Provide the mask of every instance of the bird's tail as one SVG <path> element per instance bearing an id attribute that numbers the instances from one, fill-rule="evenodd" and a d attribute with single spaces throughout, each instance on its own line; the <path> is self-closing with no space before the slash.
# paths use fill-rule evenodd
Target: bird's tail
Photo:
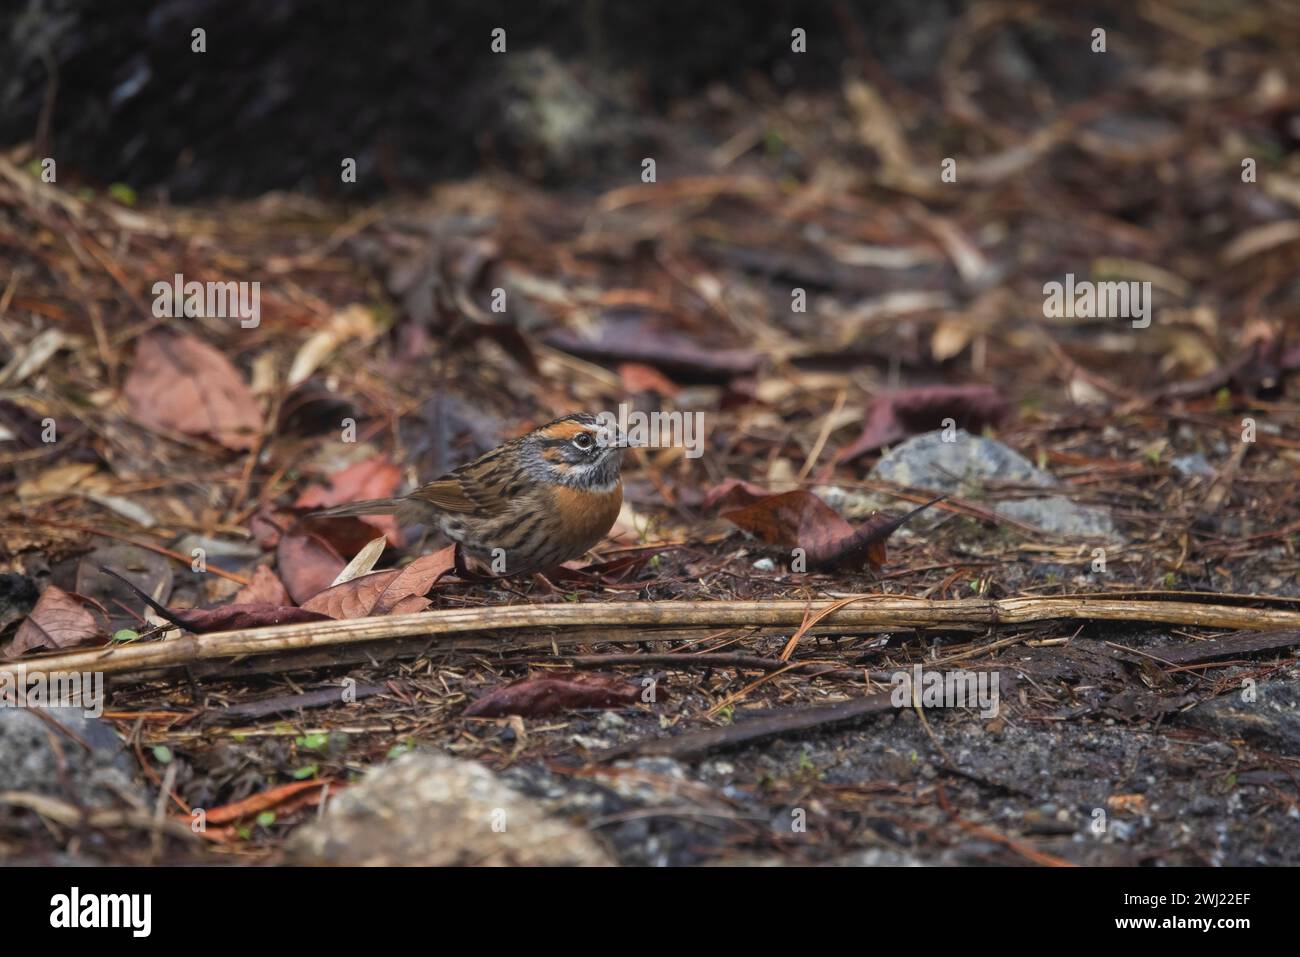
<path id="1" fill-rule="evenodd" d="M 386 498 L 380 498 L 349 503 L 309 513 L 311 518 L 343 517 L 394 513 L 402 503 L 402 499 Z"/>

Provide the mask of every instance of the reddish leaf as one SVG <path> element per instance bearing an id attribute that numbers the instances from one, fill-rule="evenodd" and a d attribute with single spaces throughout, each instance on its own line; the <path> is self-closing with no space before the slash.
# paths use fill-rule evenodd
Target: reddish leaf
<path id="1" fill-rule="evenodd" d="M 207 609 L 173 610 L 154 599 L 125 577 L 112 569 L 100 566 L 100 570 L 128 586 L 136 595 L 166 620 L 189 631 L 203 633 L 325 620 L 329 620 L 329 616 L 297 607 L 265 604 L 229 604 Z"/>
<path id="2" fill-rule="evenodd" d="M 439 580 L 454 571 L 454 545 L 419 558 L 403 569 L 391 569 L 367 574 L 324 590 L 304 603 L 303 608 L 325 613 L 334 618 L 347 619 L 376 615 L 409 613 L 422 610 L 429 603 L 423 597 Z"/>
<path id="3" fill-rule="evenodd" d="M 387 612 L 392 615 L 402 615 L 423 612 L 432 604 L 429 598 L 412 595 L 398 600 Z"/>
<path id="4" fill-rule="evenodd" d="M 305 609 L 324 613 L 336 619 L 349 619 L 367 617 L 383 593 L 401 573 L 396 568 L 366 574 L 323 590 L 303 603 Z"/>
<path id="5" fill-rule="evenodd" d="M 845 462 L 913 435 L 942 428 L 944 419 L 952 418 L 958 426 L 977 433 L 986 425 L 997 424 L 1004 420 L 1009 410 L 1009 404 L 993 387 L 982 385 L 931 385 L 900 390 L 880 395 L 870 408 L 864 428 L 858 439 L 836 455 L 837 462 Z"/>
<path id="6" fill-rule="evenodd" d="M 676 385 L 653 366 L 640 363 L 629 362 L 620 364 L 617 369 L 624 391 L 630 394 L 648 392 L 669 397 L 677 395 L 680 390 Z"/>
<path id="7" fill-rule="evenodd" d="M 579 708 L 612 708 L 633 705 L 640 699 L 640 688 L 618 676 L 583 672 L 557 673 L 525 678 L 496 689 L 471 704 L 464 712 L 465 716 L 494 717 L 508 715 L 536 717 Z"/>
<path id="8" fill-rule="evenodd" d="M 284 530 L 290 527 L 297 521 L 296 517 L 287 512 L 278 512 L 263 506 L 248 518 L 246 525 L 250 534 L 259 547 L 267 550 L 277 547 Z"/>
<path id="9" fill-rule="evenodd" d="M 390 497 L 396 490 L 401 480 L 400 470 L 384 456 L 378 455 L 347 467 L 332 477 L 328 486 L 315 486 L 304 491 L 295 503 L 297 507 L 313 509 L 330 507 L 370 499 Z M 361 516 L 360 521 L 385 533 L 391 544 L 401 545 L 401 538 L 395 518 L 390 515 Z"/>
<path id="10" fill-rule="evenodd" d="M 371 498 L 389 497 L 395 490 L 400 481 L 400 471 L 381 454 L 348 466 L 334 475 L 327 486 L 315 486 L 302 493 L 295 504 L 304 508 L 323 508 Z"/>
<path id="11" fill-rule="evenodd" d="M 280 576 L 293 600 L 300 605 L 329 586 L 347 564 L 333 547 L 320 535 L 314 532 L 295 531 L 281 537 L 277 550 L 277 563 Z"/>
<path id="12" fill-rule="evenodd" d="M 207 609 L 198 609 L 177 611 L 157 609 L 161 615 L 179 626 L 196 633 L 202 633 L 328 620 L 331 616 L 303 608 L 265 604 L 229 604 Z"/>
<path id="13" fill-rule="evenodd" d="M 376 531 L 383 533 L 391 545 L 395 533 L 368 523 L 371 518 L 392 518 L 392 516 L 373 516 L 320 518 L 310 514 L 302 520 L 309 523 L 312 532 L 329 545 L 340 555 L 355 555 L 376 538 Z"/>
<path id="14" fill-rule="evenodd" d="M 260 604 L 286 606 L 292 603 L 288 593 L 279 577 L 267 565 L 260 565 L 255 568 L 250 584 L 241 588 L 234 596 L 230 604 Z"/>
<path id="15" fill-rule="evenodd" d="M 851 524 L 812 493 L 803 489 L 774 495 L 766 495 L 741 508 L 722 513 L 723 517 L 757 536 L 766 543 L 802 547 L 810 554 L 824 550 L 836 541 L 854 534 Z"/>
<path id="16" fill-rule="evenodd" d="M 86 643 L 99 635 L 100 630 L 94 617 L 74 596 L 50 584 L 40 596 L 30 615 L 22 622 L 14 638 L 7 647 L 6 656 L 15 657 L 34 649 L 49 649 L 66 648 Z"/>
<path id="17" fill-rule="evenodd" d="M 857 529 L 812 493 L 797 490 L 759 499 L 742 508 L 723 513 L 723 517 L 768 543 L 804 549 L 810 566 L 829 569 L 860 568 L 865 563 L 874 568 L 882 567 L 887 557 L 885 541 L 894 531 L 918 512 L 938 501 L 934 500 L 899 517 L 874 513 Z"/>
<path id="18" fill-rule="evenodd" d="M 702 508 L 709 509 L 735 508 L 750 504 L 771 494 L 769 491 L 753 483 L 737 479 L 728 479 L 706 493 L 702 504 Z"/>
<path id="19" fill-rule="evenodd" d="M 900 516 L 895 516 L 874 512 L 847 538 L 834 541 L 829 550 L 808 555 L 813 566 L 835 569 L 860 568 L 865 562 L 875 569 L 882 567 L 887 559 L 886 541 L 890 535 L 919 512 L 941 500 L 937 498 Z"/>
<path id="20" fill-rule="evenodd" d="M 156 332 L 141 337 L 137 345 L 134 362 L 124 386 L 124 394 L 135 418 L 149 425 L 190 435 L 207 435 L 231 450 L 247 450 L 253 447 L 262 428 L 262 416 L 252 393 L 232 363 L 219 351 L 193 336 Z"/>

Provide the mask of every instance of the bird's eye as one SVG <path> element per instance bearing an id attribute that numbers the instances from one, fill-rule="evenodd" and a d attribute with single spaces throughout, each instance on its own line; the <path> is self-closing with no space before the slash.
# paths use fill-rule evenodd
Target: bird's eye
<path id="1" fill-rule="evenodd" d="M 582 451 L 588 451 L 593 448 L 594 442 L 593 437 L 588 433 L 584 432 L 576 435 L 572 441 L 575 447 Z"/>

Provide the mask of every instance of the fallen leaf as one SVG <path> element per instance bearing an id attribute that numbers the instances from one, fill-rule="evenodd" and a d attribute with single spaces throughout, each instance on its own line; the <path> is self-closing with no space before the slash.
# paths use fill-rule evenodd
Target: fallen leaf
<path id="1" fill-rule="evenodd" d="M 80 483 L 98 470 L 98 465 L 93 462 L 74 462 L 55 466 L 19 483 L 16 493 L 19 500 L 25 502 L 69 494 Z"/>
<path id="2" fill-rule="evenodd" d="M 402 480 L 400 470 L 382 455 L 377 455 L 347 467 L 333 476 L 327 486 L 315 486 L 304 491 L 295 502 L 296 507 L 310 509 L 325 508 L 370 499 L 391 497 Z M 361 522 L 383 531 L 391 544 L 399 547 L 402 543 L 396 520 L 392 515 L 360 516 Z"/>
<path id="3" fill-rule="evenodd" d="M 179 611 L 168 610 L 172 623 L 196 633 L 203 633 L 330 620 L 329 615 L 298 607 L 266 604 L 227 604 L 208 609 L 198 609 Z M 156 608 L 162 616 L 167 617 L 162 610 Z"/>
<path id="4" fill-rule="evenodd" d="M 721 516 L 760 538 L 765 543 L 804 548 L 809 554 L 826 550 L 835 542 L 854 534 L 852 525 L 814 494 L 803 489 L 772 495 L 766 495 L 740 508 L 724 512 Z"/>
<path id="5" fill-rule="evenodd" d="M 400 470 L 382 455 L 376 455 L 344 468 L 331 478 L 328 485 L 309 488 L 300 495 L 294 505 L 303 508 L 322 508 L 345 504 L 366 499 L 388 497 L 395 491 L 401 479 Z"/>
<path id="6" fill-rule="evenodd" d="M 932 357 L 937 362 L 942 363 L 960 354 L 972 340 L 974 325 L 966 317 L 956 317 L 942 320 L 932 333 L 930 343 Z"/>
<path id="7" fill-rule="evenodd" d="M 727 479 L 706 493 L 701 506 L 707 510 L 744 506 L 773 494 L 767 489 L 753 483 L 737 479 Z"/>
<path id="8" fill-rule="evenodd" d="M 875 512 L 856 528 L 815 495 L 802 489 L 761 498 L 741 508 L 723 513 L 723 517 L 768 543 L 804 550 L 809 567 L 835 569 L 859 568 L 866 564 L 879 569 L 886 560 L 885 540 L 900 526 L 920 511 L 940 500 L 935 499 L 899 517 Z"/>
<path id="9" fill-rule="evenodd" d="M 384 550 L 387 539 L 383 536 L 374 539 L 361 549 L 331 583 L 331 587 L 341 584 L 371 572 Z"/>
<path id="10" fill-rule="evenodd" d="M 676 396 L 680 389 L 657 369 L 652 366 L 641 363 L 628 362 L 620 364 L 617 369 L 624 391 L 630 394 L 648 392 L 668 397 Z"/>
<path id="11" fill-rule="evenodd" d="M 30 614 L 19 627 L 15 636 L 6 649 L 6 657 L 15 657 L 35 649 L 57 649 L 71 647 L 85 643 L 98 636 L 100 631 L 95 618 L 76 597 L 51 584 L 44 590 Z"/>
<path id="12" fill-rule="evenodd" d="M 334 547 L 320 535 L 314 532 L 295 531 L 281 537 L 277 547 L 277 565 L 279 574 L 293 600 L 299 605 L 328 588 L 347 564 Z"/>
<path id="13" fill-rule="evenodd" d="M 987 425 L 997 425 L 1005 419 L 1009 411 L 1009 404 L 993 387 L 982 385 L 931 385 L 900 390 L 883 394 L 876 399 L 870 409 L 862 432 L 858 439 L 838 453 L 835 461 L 843 463 L 913 435 L 944 428 L 944 419 L 952 419 L 958 427 L 977 433 Z"/>
<path id="14" fill-rule="evenodd" d="M 262 505 L 258 510 L 249 517 L 245 524 L 252 538 L 260 548 L 269 549 L 276 548 L 284 531 L 292 526 L 297 520 L 291 513 L 274 511 Z"/>
<path id="15" fill-rule="evenodd" d="M 429 598 L 412 595 L 401 599 L 389 609 L 388 614 L 396 616 L 419 613 L 425 611 L 432 603 Z"/>
<path id="16" fill-rule="evenodd" d="M 455 570 L 455 546 L 450 546 L 437 552 L 419 558 L 402 569 L 392 569 L 366 574 L 326 589 L 303 604 L 305 609 L 321 612 L 339 620 L 395 613 L 399 614 L 421 611 L 428 603 L 423 596 L 441 579 Z"/>
<path id="17" fill-rule="evenodd" d="M 251 604 L 274 605 L 286 606 L 291 604 L 291 599 L 280 578 L 266 565 L 260 565 L 255 568 L 249 585 L 242 587 L 233 597 L 231 605 Z"/>
<path id="18" fill-rule="evenodd" d="M 123 390 L 135 418 L 145 424 L 190 435 L 206 435 L 228 449 L 243 451 L 253 447 L 262 428 L 262 416 L 251 391 L 232 363 L 218 350 L 193 336 L 156 332 L 142 336 L 137 344 L 135 358 Z"/>
<path id="19" fill-rule="evenodd" d="M 465 716 L 492 717 L 511 715 L 538 717 L 573 709 L 626 707 L 638 703 L 640 696 L 640 687 L 619 676 L 584 672 L 562 673 L 558 672 L 519 680 L 493 690 L 470 705 L 464 712 Z"/>
<path id="20" fill-rule="evenodd" d="M 371 340 L 378 330 L 372 310 L 362 305 L 354 303 L 345 307 L 332 315 L 324 327 L 311 335 L 300 347 L 292 363 L 286 379 L 289 388 L 295 387 L 308 379 L 317 368 L 343 343 L 352 339 Z"/>
<path id="21" fill-rule="evenodd" d="M 113 569 L 101 567 L 101 571 L 124 583 L 151 608 L 167 621 L 192 632 L 203 633 L 317 621 L 329 620 L 330 616 L 301 608 L 263 604 L 228 604 L 206 609 L 174 610 L 157 601 Z"/>
<path id="22" fill-rule="evenodd" d="M 371 614 L 389 614 L 397 602 L 409 597 L 422 597 L 434 587 L 442 578 L 454 572 L 456 561 L 456 547 L 452 545 L 430 554 L 422 556 L 403 568 L 399 576 L 380 597 Z"/>

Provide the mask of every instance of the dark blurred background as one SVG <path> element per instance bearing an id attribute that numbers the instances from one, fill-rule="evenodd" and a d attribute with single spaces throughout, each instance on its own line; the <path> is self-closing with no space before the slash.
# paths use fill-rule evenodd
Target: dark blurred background
<path id="1" fill-rule="evenodd" d="M 969 4 L 953 0 L 868 3 L 767 0 L 710 4 L 468 0 L 421 4 L 263 0 L 254 4 L 209 0 L 7 0 L 0 11 L 0 147 L 32 142 L 37 156 L 58 155 L 61 180 L 71 175 L 93 186 L 121 181 L 145 195 L 181 200 L 291 188 L 331 196 L 340 190 L 340 158 L 355 157 L 359 174 L 352 195 L 401 190 L 495 166 L 554 185 L 601 177 L 612 161 L 637 157 L 666 140 L 662 125 L 681 102 L 732 92 L 761 103 L 791 91 L 839 87 L 849 60 L 885 91 L 937 96 L 936 72 L 957 28 L 970 30 Z M 1085 70 L 1092 27 L 1121 28 L 1135 16 L 1130 3 L 1093 3 L 1086 12 L 1062 8 L 1048 20 L 1017 16 L 982 40 L 1002 82 L 987 109 L 1008 129 L 1031 129 L 1043 104 L 1017 95 L 1032 85 L 1050 88 L 1062 105 L 1097 94 L 1099 83 L 1122 83 L 1133 51 L 1112 48 L 1107 71 Z M 489 51 L 491 30 L 505 28 L 510 57 Z M 807 54 L 791 54 L 791 29 L 807 30 Z M 207 53 L 191 53 L 191 30 L 206 29 Z"/>

